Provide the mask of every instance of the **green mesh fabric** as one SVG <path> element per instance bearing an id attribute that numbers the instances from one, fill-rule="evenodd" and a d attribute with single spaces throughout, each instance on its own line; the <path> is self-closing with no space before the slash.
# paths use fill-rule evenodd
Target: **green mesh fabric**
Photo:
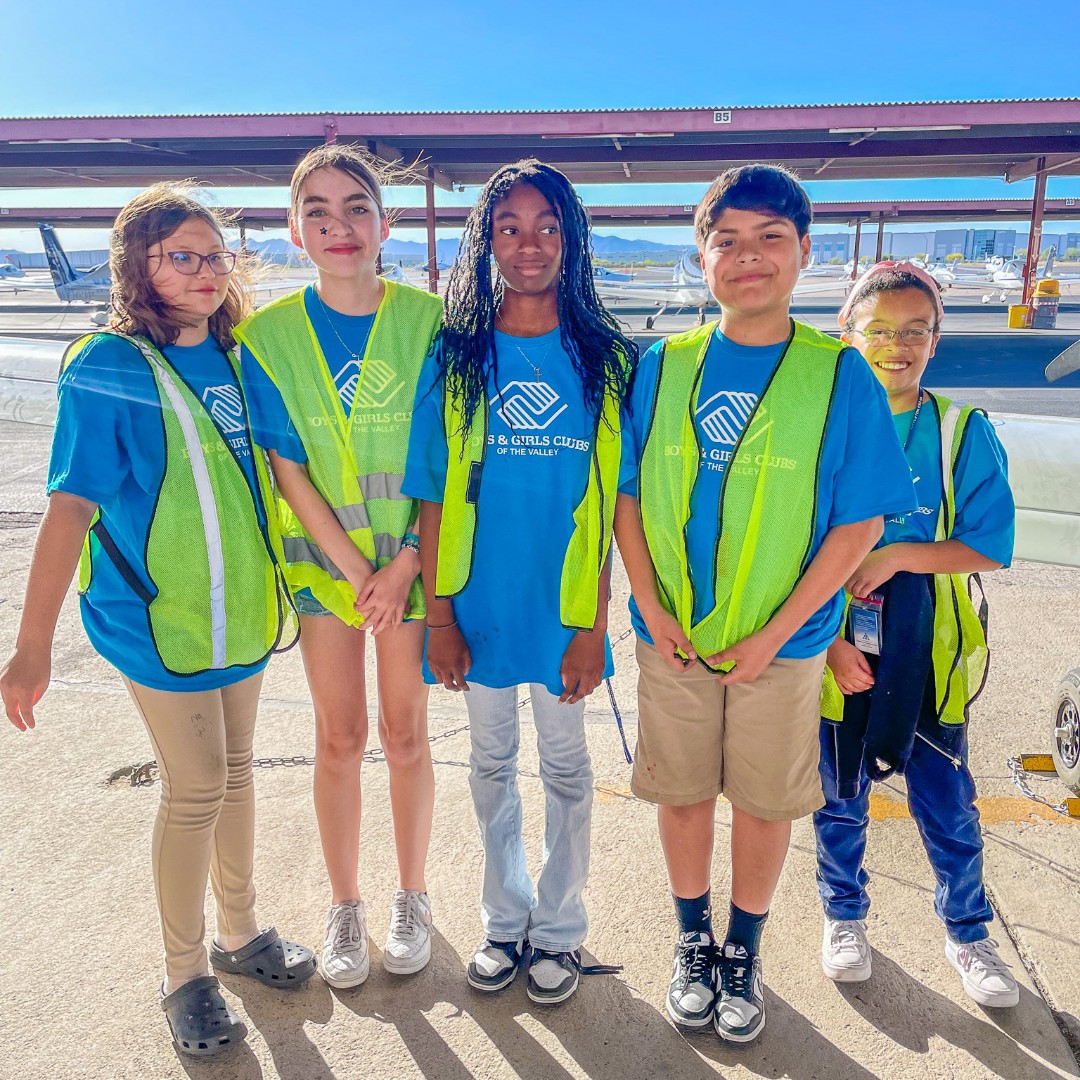
<path id="1" fill-rule="evenodd" d="M 734 449 L 726 468 L 721 493 L 720 531 L 716 547 L 716 593 L 714 606 L 700 623 L 691 625 L 695 598 L 686 559 L 684 531 L 690 515 L 690 501 L 700 462 L 700 446 L 694 421 L 705 354 L 715 326 L 707 326 L 668 339 L 658 379 L 654 410 L 641 464 L 639 486 L 643 526 L 656 571 L 661 600 L 686 630 L 699 656 L 706 657 L 727 648 L 763 627 L 793 590 L 805 568 L 816 521 L 817 478 L 821 450 L 835 386 L 842 344 L 805 324 L 795 323 L 792 337 Z"/>
<path id="2" fill-rule="evenodd" d="M 416 519 L 417 504 L 401 492 L 415 393 L 422 365 L 441 322 L 441 300 L 427 292 L 385 281 L 385 293 L 370 334 L 350 415 L 346 416 L 338 391 L 304 307 L 303 290 L 270 304 L 240 325 L 235 332 L 278 386 L 308 456 L 309 476 L 356 546 L 377 569 L 385 566 L 399 552 L 401 540 Z M 363 618 L 353 610 L 356 593 L 303 527 L 284 500 L 278 500 L 278 510 L 285 547 L 289 585 L 295 591 L 308 587 L 322 604 L 348 624 L 360 626 Z M 405 617 L 424 616 L 423 586 L 417 579 L 412 588 Z"/>

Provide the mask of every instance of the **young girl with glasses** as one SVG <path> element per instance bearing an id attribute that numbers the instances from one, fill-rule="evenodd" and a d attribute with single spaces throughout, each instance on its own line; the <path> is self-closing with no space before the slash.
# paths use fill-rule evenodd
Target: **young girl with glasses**
<path id="1" fill-rule="evenodd" d="M 318 269 L 317 283 L 265 307 L 239 327 L 242 371 L 257 441 L 266 446 L 277 482 L 288 577 L 300 613 L 302 654 L 314 704 L 316 735 L 314 802 L 332 897 L 319 970 L 329 985 L 342 988 L 363 984 L 369 973 L 366 912 L 358 877 L 361 812 L 361 765 L 368 734 L 364 644 L 370 631 L 376 653 L 380 742 L 387 760 L 398 874 L 382 962 L 388 972 L 406 975 L 423 969 L 431 955 L 431 905 L 426 891 L 425 866 L 432 825 L 434 778 L 427 733 L 427 689 L 420 674 L 425 629 L 415 502 L 401 490 L 417 375 L 442 319 L 439 297 L 377 275 L 380 246 L 390 233 L 375 162 L 366 153 L 346 145 L 327 145 L 311 152 L 297 165 L 290 188 L 290 233 Z"/>
<path id="2" fill-rule="evenodd" d="M 968 710 L 984 685 L 987 670 L 986 607 L 978 575 L 1010 564 L 1015 516 L 1004 451 L 984 413 L 926 390 L 923 378 L 938 341 L 944 311 L 938 285 L 925 270 L 905 262 L 884 262 L 871 267 L 855 286 L 839 316 L 843 339 L 857 347 L 886 391 L 920 505 L 915 512 L 886 519 L 883 538 L 847 582 L 851 600 L 849 629 L 828 648 L 821 738 L 821 772 L 826 804 L 815 816 L 819 890 L 826 914 L 821 959 L 826 976 L 841 982 L 860 982 L 871 977 L 871 955 L 866 933 L 869 876 L 863 868 L 871 782 L 900 771 L 906 777 L 909 809 L 917 824 L 937 880 L 935 910 L 946 926 L 944 953 L 961 976 L 966 993 L 983 1006 L 1013 1006 L 1019 1001 L 1018 986 L 987 933 L 993 914 L 983 884 L 981 836 L 974 781 L 967 765 Z"/>
<path id="3" fill-rule="evenodd" d="M 294 643 L 297 624 L 287 589 L 268 471 L 253 441 L 231 348 L 234 328 L 249 304 L 214 214 L 174 185 L 155 185 L 122 208 L 111 235 L 112 315 L 109 330 L 75 342 L 64 357 L 47 490 L 51 498 L 37 538 L 16 649 L 0 676 L 0 688 L 9 720 L 22 731 L 35 726 L 35 708 L 49 685 L 52 644 L 58 614 L 78 561 L 82 620 L 94 648 L 117 668 L 151 738 L 163 787 L 153 838 L 153 871 L 164 941 L 166 971 L 160 1000 L 178 1050 L 196 1056 L 214 1055 L 241 1041 L 247 1032 L 207 971 L 204 900 L 208 875 L 215 895 L 217 927 L 208 958 L 215 968 L 283 988 L 298 986 L 316 970 L 313 952 L 259 928 L 254 914 L 252 738 L 263 671 L 271 653 Z"/>
<path id="4" fill-rule="evenodd" d="M 534 159 L 501 168 L 488 180 L 470 217 L 447 292 L 447 320 L 420 383 L 404 489 L 421 501 L 423 578 L 428 602 L 427 679 L 464 692 L 471 724 L 470 784 L 485 852 L 482 916 L 485 936 L 468 967 L 468 982 L 479 991 L 496 991 L 513 980 L 531 944 L 527 992 L 534 1001 L 557 1004 L 576 990 L 587 923 L 582 895 L 589 868 L 592 775 L 584 728 L 584 699 L 613 669 L 606 635 L 612 518 L 620 465 L 622 407 L 636 351 L 601 305 L 592 280 L 588 219 L 566 176 Z M 545 859 L 535 886 L 526 869 L 517 781 L 518 685 L 529 684 L 546 800 Z"/>

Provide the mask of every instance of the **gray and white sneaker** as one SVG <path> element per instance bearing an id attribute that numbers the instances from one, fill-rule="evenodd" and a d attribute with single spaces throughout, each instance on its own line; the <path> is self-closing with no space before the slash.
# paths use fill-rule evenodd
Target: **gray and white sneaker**
<path id="1" fill-rule="evenodd" d="M 486 992 L 498 991 L 507 986 L 514 980 L 523 961 L 527 947 L 527 942 L 507 941 L 498 941 L 486 939 L 477 946 L 472 959 L 467 968 L 467 982 L 475 989 Z"/>
<path id="2" fill-rule="evenodd" d="M 957 943 L 946 933 L 945 955 L 962 977 L 964 991 L 974 1000 L 985 1007 L 1013 1007 L 1019 1003 L 1019 986 L 1009 970 L 1010 966 L 997 954 L 997 943 L 989 938 L 970 943 Z"/>
<path id="3" fill-rule="evenodd" d="M 430 901 L 427 892 L 397 889 L 394 894 L 391 909 L 391 922 L 383 953 L 383 965 L 388 972 L 405 975 L 418 972 L 428 964 L 432 949 L 432 917 Z"/>
<path id="4" fill-rule="evenodd" d="M 327 929 L 319 964 L 319 971 L 325 981 L 334 988 L 348 988 L 360 985 L 367 979 L 369 972 L 369 960 L 365 908 L 363 900 L 350 900 L 330 907 Z"/>
<path id="5" fill-rule="evenodd" d="M 714 1029 L 723 1040 L 740 1043 L 749 1043 L 759 1035 L 765 1024 L 765 1011 L 761 962 L 758 955 L 751 956 L 743 946 L 725 942 L 718 961 L 719 992 L 713 1015 Z"/>
<path id="6" fill-rule="evenodd" d="M 866 922 L 859 920 L 833 920 L 826 916 L 825 921 L 821 953 L 823 971 L 831 979 L 837 982 L 863 982 L 871 977 L 871 951 L 866 935 Z"/>
<path id="7" fill-rule="evenodd" d="M 680 934 L 675 950 L 672 976 L 666 999 L 666 1010 L 673 1022 L 680 1027 L 695 1029 L 707 1026 L 711 1020 L 716 996 L 715 966 L 716 962 L 716 943 L 708 932 L 685 932 Z"/>

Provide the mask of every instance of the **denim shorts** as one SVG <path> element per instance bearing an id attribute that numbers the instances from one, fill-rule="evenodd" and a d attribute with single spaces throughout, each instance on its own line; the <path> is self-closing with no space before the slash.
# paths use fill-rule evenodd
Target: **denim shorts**
<path id="1" fill-rule="evenodd" d="M 316 599 L 309 588 L 304 588 L 293 595 L 294 604 L 298 614 L 302 616 L 329 616 L 333 614 Z"/>

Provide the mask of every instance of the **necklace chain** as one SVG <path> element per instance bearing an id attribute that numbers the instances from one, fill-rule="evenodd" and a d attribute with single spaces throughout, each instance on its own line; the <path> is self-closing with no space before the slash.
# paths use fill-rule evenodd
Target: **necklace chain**
<path id="1" fill-rule="evenodd" d="M 518 353 L 534 374 L 534 382 L 539 383 L 543 382 L 542 371 L 543 365 L 547 360 L 551 353 L 554 345 L 549 343 L 539 360 L 538 364 L 533 362 L 528 353 L 515 342 L 512 342 L 514 348 Z M 508 337 L 515 337 L 504 330 L 503 333 Z M 496 322 L 501 320 L 497 317 Z"/>
<path id="2" fill-rule="evenodd" d="M 318 298 L 325 320 L 336 338 L 358 367 L 362 365 L 362 355 L 358 354 L 344 341 L 330 317 L 329 311 L 317 289 L 316 288 L 315 293 Z"/>

